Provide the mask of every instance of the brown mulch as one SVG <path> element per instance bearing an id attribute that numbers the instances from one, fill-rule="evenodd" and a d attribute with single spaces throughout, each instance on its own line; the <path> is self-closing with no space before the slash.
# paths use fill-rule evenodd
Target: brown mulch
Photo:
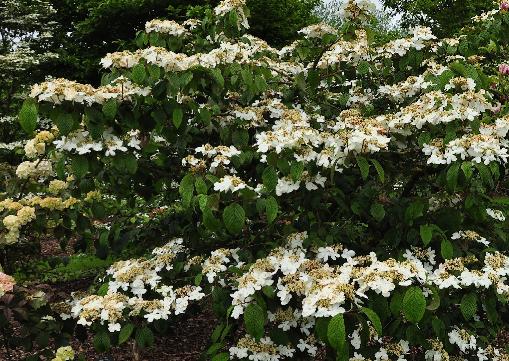
<path id="1" fill-rule="evenodd" d="M 209 307 L 203 307 L 201 314 L 193 315 L 172 327 L 168 334 L 162 337 L 157 337 L 153 346 L 141 351 L 141 361 L 197 361 L 210 345 L 210 336 L 218 322 Z M 94 349 L 91 336 L 84 344 L 77 341 L 72 342 L 73 349 L 77 352 L 84 354 L 87 361 L 133 361 L 130 344 L 126 344 L 114 348 L 107 354 L 98 354 Z M 93 280 L 87 278 L 74 281 L 32 286 L 56 293 L 58 299 L 70 298 L 71 292 L 86 290 Z M 71 240 L 64 251 L 56 240 L 46 239 L 41 244 L 41 258 L 56 256 L 67 256 L 73 253 L 72 247 L 75 240 Z M 21 349 L 12 350 L 8 353 L 0 341 L 0 361 L 19 361 L 30 355 Z"/>
<path id="2" fill-rule="evenodd" d="M 142 351 L 140 361 L 197 361 L 210 344 L 210 336 L 216 324 L 215 316 L 209 311 L 204 311 L 204 313 L 189 318 L 171 330 L 169 334 L 158 338 L 153 346 Z M 87 361 L 133 361 L 130 345 L 126 344 L 112 349 L 110 353 L 106 355 L 98 355 L 94 350 L 90 339 L 85 346 L 73 345 L 74 348 L 84 353 Z"/>
<path id="3" fill-rule="evenodd" d="M 204 312 L 202 314 L 192 317 L 178 325 L 167 335 L 156 338 L 155 344 L 151 347 L 141 351 L 141 357 L 140 361 L 197 361 L 210 344 L 210 336 L 216 323 L 214 315 L 210 312 Z M 72 342 L 73 349 L 77 352 L 84 354 L 87 361 L 132 361 L 133 357 L 131 351 L 131 346 L 128 344 L 112 348 L 110 352 L 102 354 L 98 354 L 94 349 L 92 342 L 91 336 L 84 344 L 78 341 Z M 29 355 L 21 349 L 11 350 L 8 354 L 3 347 L 0 347 L 0 361 L 18 361 Z"/>

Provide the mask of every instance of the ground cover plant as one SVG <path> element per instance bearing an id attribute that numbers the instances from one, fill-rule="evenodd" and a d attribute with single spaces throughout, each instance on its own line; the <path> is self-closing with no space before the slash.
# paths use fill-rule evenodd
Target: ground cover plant
<path id="1" fill-rule="evenodd" d="M 91 335 L 97 353 L 107 352 L 115 345 L 131 349 L 133 359 L 142 360 L 142 351 L 185 322 L 191 314 L 212 308 L 218 321 L 201 359 L 222 360 L 507 360 L 509 275 L 506 214 L 509 210 L 507 173 L 509 117 L 508 1 L 503 0 L 486 13 L 477 16 L 453 38 L 437 38 L 430 29 L 420 26 L 407 30 L 403 38 L 389 39 L 373 31 L 375 5 L 365 0 L 349 0 L 340 8 L 341 25 L 315 24 L 299 30 L 297 41 L 278 49 L 249 34 L 249 10 L 243 0 L 225 0 L 198 19 L 149 21 L 135 39 L 139 49 L 106 54 L 100 63 L 105 70 L 100 87 L 59 78 L 34 85 L 19 114 L 20 125 L 29 136 L 15 178 L 6 180 L 0 203 L 1 221 L 0 326 L 5 344 L 33 349 L 32 359 L 76 360 L 85 358 L 68 344 Z M 81 260 L 84 269 L 107 268 L 87 291 L 66 298 L 16 285 L 17 255 L 42 247 L 48 238 L 94 256 Z M 75 271 L 80 259 L 74 258 L 58 269 Z M 14 326 L 22 324 L 21 336 Z"/>

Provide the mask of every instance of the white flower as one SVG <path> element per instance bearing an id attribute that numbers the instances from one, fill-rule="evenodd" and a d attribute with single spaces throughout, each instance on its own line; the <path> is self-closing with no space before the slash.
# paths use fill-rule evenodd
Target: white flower
<path id="1" fill-rule="evenodd" d="M 486 212 L 487 214 L 494 219 L 502 222 L 505 221 L 506 218 L 503 212 L 499 210 L 488 208 L 487 207 Z"/>

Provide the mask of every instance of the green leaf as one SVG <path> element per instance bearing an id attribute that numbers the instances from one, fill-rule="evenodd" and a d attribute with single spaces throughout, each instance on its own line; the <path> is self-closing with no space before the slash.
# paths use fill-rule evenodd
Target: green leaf
<path id="1" fill-rule="evenodd" d="M 377 332 L 380 337 L 382 334 L 382 326 L 381 321 L 379 317 L 376 313 L 376 312 L 371 309 L 364 307 L 361 310 L 368 318 Z"/>
<path id="2" fill-rule="evenodd" d="M 357 68 L 356 66 L 357 74 L 362 75 L 360 76 L 368 74 L 370 71 L 370 66 L 369 62 L 365 61 L 360 61 L 357 66 Z"/>
<path id="3" fill-rule="evenodd" d="M 371 205 L 370 212 L 370 213 L 378 222 L 382 220 L 385 216 L 385 210 L 382 204 L 378 203 L 374 203 Z"/>
<path id="4" fill-rule="evenodd" d="M 383 168 L 381 164 L 376 160 L 375 159 L 371 159 L 371 161 L 374 166 L 377 173 L 379 177 L 380 182 L 383 183 L 385 182 L 385 173 Z"/>
<path id="5" fill-rule="evenodd" d="M 195 182 L 195 188 L 198 194 L 201 194 L 206 195 L 208 190 L 208 188 L 203 178 L 202 177 L 198 177 Z"/>
<path id="6" fill-rule="evenodd" d="M 106 118 L 110 120 L 114 119 L 117 113 L 118 105 L 116 100 L 114 99 L 110 99 L 104 103 L 102 107 L 102 111 Z"/>
<path id="7" fill-rule="evenodd" d="M 24 101 L 21 109 L 19 113 L 19 122 L 22 128 L 26 133 L 31 134 L 33 133 L 37 126 L 38 112 L 36 103 L 34 99 L 29 98 Z"/>
<path id="8" fill-rule="evenodd" d="M 111 346 L 111 341 L 109 335 L 106 331 L 102 330 L 101 329 L 95 336 L 93 340 L 93 344 L 96 351 L 101 353 L 109 350 Z"/>
<path id="9" fill-rule="evenodd" d="M 473 174 L 472 162 L 466 161 L 461 164 L 461 168 L 467 180 L 470 180 Z"/>
<path id="10" fill-rule="evenodd" d="M 263 172 L 262 177 L 263 185 L 266 187 L 268 192 L 272 192 L 275 189 L 278 182 L 278 177 L 275 168 L 271 166 L 268 166 Z"/>
<path id="11" fill-rule="evenodd" d="M 262 308 L 258 304 L 252 303 L 247 306 L 244 312 L 244 321 L 245 327 L 247 332 L 257 340 L 263 337 L 265 332 L 264 327 L 266 315 Z"/>
<path id="12" fill-rule="evenodd" d="M 449 191 L 454 192 L 456 189 L 458 180 L 458 176 L 460 167 L 460 163 L 455 163 L 451 165 L 447 171 L 446 176 L 447 186 L 449 190 Z"/>
<path id="13" fill-rule="evenodd" d="M 330 346 L 337 350 L 343 349 L 346 342 L 346 332 L 344 319 L 343 314 L 340 313 L 333 317 L 330 321 L 328 325 L 327 332 L 327 338 Z"/>
<path id="14" fill-rule="evenodd" d="M 177 129 L 179 128 L 182 122 L 183 118 L 183 112 L 182 108 L 179 107 L 174 109 L 172 115 L 172 119 L 173 123 Z"/>
<path id="15" fill-rule="evenodd" d="M 218 231 L 221 227 L 221 223 L 218 219 L 214 217 L 212 210 L 209 208 L 205 208 L 202 210 L 203 214 L 203 222 L 206 228 L 214 232 Z"/>
<path id="16" fill-rule="evenodd" d="M 125 342 L 129 339 L 135 328 L 134 324 L 130 323 L 128 323 L 121 328 L 118 339 L 118 343 L 119 345 Z"/>
<path id="17" fill-rule="evenodd" d="M 191 202 L 194 190 L 194 179 L 193 175 L 189 174 L 188 173 L 182 180 L 179 187 L 179 192 L 181 196 L 183 205 L 187 208 L 189 207 Z"/>
<path id="18" fill-rule="evenodd" d="M 89 165 L 88 160 L 86 157 L 82 156 L 76 156 L 72 158 L 71 164 L 72 170 L 74 174 L 78 179 L 83 177 L 84 176 L 85 176 L 89 169 Z"/>
<path id="19" fill-rule="evenodd" d="M 276 219 L 278 211 L 278 203 L 276 199 L 271 196 L 266 199 L 265 205 L 265 209 L 268 223 L 271 223 Z"/>
<path id="20" fill-rule="evenodd" d="M 232 234 L 239 234 L 242 230 L 244 226 L 245 222 L 245 212 L 243 208 L 238 203 L 233 203 L 225 208 L 223 212 L 223 221 L 225 225 L 227 230 Z"/>
<path id="21" fill-rule="evenodd" d="M 477 296 L 473 293 L 468 293 L 463 296 L 460 305 L 460 309 L 466 321 L 474 317 L 477 311 Z"/>
<path id="22" fill-rule="evenodd" d="M 71 114 L 62 112 L 57 112 L 57 114 L 56 115 L 52 117 L 52 120 L 58 128 L 60 135 L 66 135 L 70 133 L 73 129 L 75 125 L 74 120 Z M 89 123 L 89 128 L 93 128 L 90 125 Z M 91 129 L 88 130 L 92 133 Z"/>
<path id="23" fill-rule="evenodd" d="M 420 235 L 423 242 L 424 246 L 426 246 L 431 242 L 433 234 L 433 231 L 434 227 L 428 224 L 424 225 L 421 225 L 420 228 Z"/>
<path id="24" fill-rule="evenodd" d="M 219 354 L 218 354 L 213 357 L 212 360 L 213 361 L 228 361 L 229 359 L 229 353 L 224 352 Z"/>
<path id="25" fill-rule="evenodd" d="M 432 293 L 432 297 L 431 302 L 427 305 L 426 309 L 433 311 L 439 308 L 441 301 L 438 288 L 435 286 L 427 286 L 431 289 Z"/>
<path id="26" fill-rule="evenodd" d="M 495 187 L 494 186 L 494 182 L 490 171 L 488 167 L 485 165 L 481 163 L 476 163 L 475 166 L 477 169 L 480 175 L 481 179 L 483 183 L 491 188 Z"/>
<path id="27" fill-rule="evenodd" d="M 370 165 L 366 159 L 367 158 L 365 158 L 361 156 L 357 156 L 356 159 L 358 166 L 361 172 L 361 177 L 362 175 L 363 180 L 365 180 L 368 178 Z"/>
<path id="28" fill-rule="evenodd" d="M 448 240 L 443 240 L 441 243 L 441 254 L 444 259 L 449 259 L 453 257 L 454 251 L 453 244 Z"/>
<path id="29" fill-rule="evenodd" d="M 402 305 L 403 295 L 401 292 L 397 292 L 392 295 L 390 303 L 390 310 L 393 316 L 397 317 L 400 316 L 401 309 Z"/>
<path id="30" fill-rule="evenodd" d="M 212 77 L 221 88 L 224 87 L 224 78 L 222 74 L 220 69 L 216 68 L 212 68 L 214 69 L 210 69 L 210 73 L 212 76 Z"/>
<path id="31" fill-rule="evenodd" d="M 290 173 L 293 181 L 296 182 L 300 180 L 304 169 L 304 163 L 300 162 L 293 162 L 291 165 Z"/>
<path id="32" fill-rule="evenodd" d="M 415 286 L 408 289 L 405 294 L 403 299 L 402 306 L 403 312 L 407 320 L 413 323 L 418 323 L 423 317 L 425 312 L 426 306 L 426 300 L 423 294 L 421 289 Z"/>
<path id="33" fill-rule="evenodd" d="M 423 216 L 424 206 L 424 205 L 421 201 L 417 200 L 416 200 L 409 205 L 405 211 L 405 221 L 410 224 L 412 224 L 414 220 L 422 216 Z"/>
<path id="34" fill-rule="evenodd" d="M 143 328 L 137 330 L 135 338 L 136 342 L 139 347 L 143 349 L 143 348 L 151 346 L 154 342 L 154 336 L 152 331 L 147 327 L 143 327 Z"/>
<path id="35" fill-rule="evenodd" d="M 132 81 L 136 83 L 141 84 L 143 83 L 146 77 L 146 73 L 145 66 L 142 64 L 137 64 L 132 68 L 131 73 L 131 77 Z"/>
<path id="36" fill-rule="evenodd" d="M 319 340 L 325 343 L 328 341 L 327 335 L 328 331 L 328 327 L 329 319 L 325 318 L 318 318 L 315 324 L 315 328 L 314 332 L 318 340 Z"/>

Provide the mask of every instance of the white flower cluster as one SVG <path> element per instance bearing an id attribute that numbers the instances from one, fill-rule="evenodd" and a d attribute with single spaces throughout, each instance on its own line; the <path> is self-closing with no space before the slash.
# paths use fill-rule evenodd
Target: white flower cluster
<path id="1" fill-rule="evenodd" d="M 200 300 L 205 296 L 200 287 L 188 285 L 178 288 L 162 284 L 160 273 L 172 269 L 175 258 L 186 250 L 182 245 L 183 239 L 174 239 L 164 246 L 153 250 L 151 259 L 138 259 L 118 262 L 111 266 L 107 273 L 111 278 L 106 295 L 102 296 L 92 295 L 77 299 L 72 302 L 70 315 L 63 313 L 61 317 L 66 318 L 71 316 L 78 319 L 78 324 L 90 326 L 95 322 L 108 325 L 109 332 L 120 331 L 121 322 L 131 317 L 142 317 L 149 322 L 161 319 L 166 320 L 172 315 L 178 315 L 184 313 L 188 307 L 190 302 Z"/>
<path id="2" fill-rule="evenodd" d="M 486 246 L 489 246 L 490 242 L 486 240 L 486 238 L 481 236 L 476 232 L 474 231 L 469 230 L 465 231 L 459 231 L 454 233 L 451 237 L 452 240 L 463 239 L 461 240 L 471 241 L 475 241 L 482 244 Z"/>
<path id="3" fill-rule="evenodd" d="M 366 22 L 369 18 L 373 16 L 376 10 L 376 6 L 374 2 L 370 0 L 345 0 L 342 4 L 339 10 L 339 14 L 342 19 L 346 19 L 356 21 Z"/>
<path id="4" fill-rule="evenodd" d="M 105 68 L 131 68 L 140 63 L 142 60 L 149 64 L 155 65 L 162 68 L 166 71 L 185 71 L 195 67 L 215 68 L 220 65 L 236 63 L 245 64 L 258 63 L 252 59 L 254 55 L 267 51 L 276 53 L 276 51 L 268 46 L 265 42 L 250 36 L 250 42 L 240 42 L 234 43 L 225 41 L 220 43 L 218 47 L 207 53 L 199 53 L 191 55 L 187 55 L 183 53 L 176 53 L 161 47 L 149 47 L 144 49 L 140 49 L 134 52 L 126 51 L 107 54 L 101 61 L 101 65 Z"/>
<path id="5" fill-rule="evenodd" d="M 498 221 L 503 222 L 507 219 L 506 218 L 504 214 L 501 210 L 491 209 L 492 208 L 487 208 L 486 211 L 487 214 L 492 218 Z"/>
<path id="6" fill-rule="evenodd" d="M 38 160 L 36 161 L 26 161 L 19 164 L 16 170 L 16 174 L 18 178 L 22 179 L 26 179 L 30 178 L 32 179 L 47 178 L 53 176 L 53 169 L 51 161 L 47 160 Z"/>
<path id="7" fill-rule="evenodd" d="M 423 145 L 423 152 L 430 157 L 427 163 L 434 164 L 449 164 L 460 159 L 463 160 L 468 159 L 476 163 L 483 163 L 487 165 L 492 162 L 506 163 L 509 156 L 509 142 L 505 137 L 509 129 L 509 117 L 498 119 L 492 124 L 483 124 L 480 128 L 480 134 L 467 134 L 453 140 L 444 145 L 443 139 L 434 139 L 431 143 Z"/>
<path id="8" fill-rule="evenodd" d="M 241 152 L 233 146 L 217 146 L 215 147 L 207 143 L 195 149 L 195 154 L 202 154 L 206 159 L 211 161 L 208 170 L 211 173 L 215 174 L 219 168 L 235 174 L 236 170 L 230 167 L 231 157 L 240 155 Z M 181 163 L 185 166 L 188 165 L 192 167 L 192 169 L 201 169 L 205 166 L 206 162 L 202 159 L 191 155 L 183 159 Z"/>
<path id="9" fill-rule="evenodd" d="M 395 102 L 401 103 L 407 99 L 415 96 L 420 94 L 433 84 L 425 80 L 425 75 L 420 75 L 418 76 L 411 76 L 404 81 L 396 84 L 390 85 L 386 85 L 380 86 L 378 90 L 379 94 L 381 94 L 393 99 Z"/>
<path id="10" fill-rule="evenodd" d="M 337 35 L 338 31 L 337 29 L 325 23 L 319 23 L 317 24 L 313 24 L 306 27 L 300 30 L 299 29 L 299 33 L 304 35 L 305 37 L 309 39 L 322 38 L 326 35 L 330 34 L 333 35 Z"/>
<path id="11" fill-rule="evenodd" d="M 314 356 L 320 343 L 312 337 L 311 332 L 317 318 L 334 316 L 356 307 L 361 307 L 372 292 L 389 298 L 398 288 L 414 285 L 422 288 L 425 295 L 429 294 L 429 287 L 436 286 L 440 289 L 467 289 L 473 287 L 486 290 L 492 286 L 500 295 L 509 295 L 509 285 L 506 280 L 509 273 L 509 257 L 499 253 L 487 253 L 479 270 L 474 267 L 482 262 L 473 256 L 449 259 L 437 266 L 432 248 L 406 250 L 403 262 L 393 259 L 379 260 L 374 253 L 364 256 L 356 256 L 354 252 L 340 246 L 318 248 L 310 252 L 316 256 L 308 258 L 302 244 L 307 236 L 305 232 L 291 235 L 288 239 L 287 246 L 273 250 L 268 257 L 257 259 L 238 279 L 225 278 L 219 273 L 227 270 L 229 266 L 241 267 L 237 260 L 232 260 L 227 249 L 211 256 L 211 261 L 205 260 L 201 265 L 208 266 L 213 261 L 221 266 L 215 267 L 210 281 L 217 280 L 223 286 L 233 287 L 232 300 L 233 307 L 232 317 L 239 318 L 249 304 L 255 301 L 255 294 L 268 287 L 275 289 L 276 298 L 280 303 L 275 310 L 268 309 L 268 322 L 283 331 L 298 330 L 303 336 L 296 336 L 299 342 L 296 348 L 287 345 L 285 349 L 278 349 L 268 337 L 257 342 L 249 336 L 243 337 L 230 351 L 230 356 L 241 359 L 248 357 L 254 360 L 278 360 L 295 357 L 296 349 Z M 402 340 L 392 342 L 388 339 L 380 338 L 372 331 L 369 344 L 378 343 L 380 347 L 375 356 L 375 360 L 405 360 L 410 350 L 408 341 Z M 466 331 L 455 328 L 449 334 L 451 344 L 457 345 L 461 352 L 486 352 L 476 347 L 476 339 Z M 484 243 L 485 239 L 469 231 L 456 234 L 452 238 L 468 237 Z M 445 352 L 434 340 L 431 349 L 427 351 L 427 358 Z M 359 351 L 362 342 L 357 329 L 350 338 L 353 347 Z M 288 306 L 291 300 L 293 305 L 302 305 L 298 308 Z M 364 359 L 358 352 L 357 359 Z"/>
<path id="12" fill-rule="evenodd" d="M 432 43 L 436 38 L 432 33 L 431 29 L 426 27 L 417 27 L 411 30 L 411 37 L 393 40 L 388 43 L 377 49 L 377 53 L 383 57 L 391 57 L 395 55 L 403 56 L 411 49 L 421 50 Z"/>
<path id="13" fill-rule="evenodd" d="M 105 156 L 114 156 L 118 152 L 126 152 L 129 150 L 140 150 L 140 132 L 136 130 L 129 131 L 124 137 L 124 140 L 114 135 L 111 128 L 107 128 L 103 133 L 100 139 L 93 139 L 87 130 L 77 130 L 65 136 L 63 136 L 53 142 L 58 150 L 70 152 L 74 152 L 81 155 L 89 153 L 93 151 L 98 152 L 105 151 Z"/>
<path id="14" fill-rule="evenodd" d="M 44 154 L 46 149 L 46 144 L 50 143 L 54 140 L 55 136 L 52 132 L 46 131 L 40 131 L 34 138 L 30 140 L 26 143 L 24 148 L 25 154 L 28 158 L 35 158 Z"/>
<path id="15" fill-rule="evenodd" d="M 165 34 L 177 37 L 183 37 L 189 35 L 188 30 L 183 26 L 176 22 L 172 20 L 165 20 L 153 19 L 155 20 L 148 21 L 145 25 L 145 33 L 149 33 L 153 32 Z"/>
<path id="16" fill-rule="evenodd" d="M 231 12 L 235 12 L 237 16 L 238 21 L 237 26 L 245 29 L 249 29 L 249 25 L 246 14 L 245 14 L 244 10 L 246 7 L 246 0 L 223 0 L 214 8 L 214 12 L 216 16 L 223 17 L 227 15 Z"/>
<path id="17" fill-rule="evenodd" d="M 65 101 L 89 105 L 96 103 L 102 104 L 111 99 L 115 99 L 118 101 L 129 101 L 135 96 L 147 96 L 150 92 L 150 88 L 141 88 L 135 85 L 129 80 L 120 76 L 110 84 L 96 88 L 90 85 L 81 84 L 76 82 L 65 79 L 55 79 L 34 85 L 29 96 L 36 99 L 40 102 L 48 102 L 56 104 L 60 104 Z"/>
<path id="18" fill-rule="evenodd" d="M 275 344 L 269 337 L 265 337 L 257 341 L 250 336 L 244 336 L 237 342 L 236 346 L 230 347 L 229 352 L 231 356 L 240 359 L 247 359 L 255 361 L 279 361 L 283 357 L 293 357 L 295 350 L 287 346 Z"/>

